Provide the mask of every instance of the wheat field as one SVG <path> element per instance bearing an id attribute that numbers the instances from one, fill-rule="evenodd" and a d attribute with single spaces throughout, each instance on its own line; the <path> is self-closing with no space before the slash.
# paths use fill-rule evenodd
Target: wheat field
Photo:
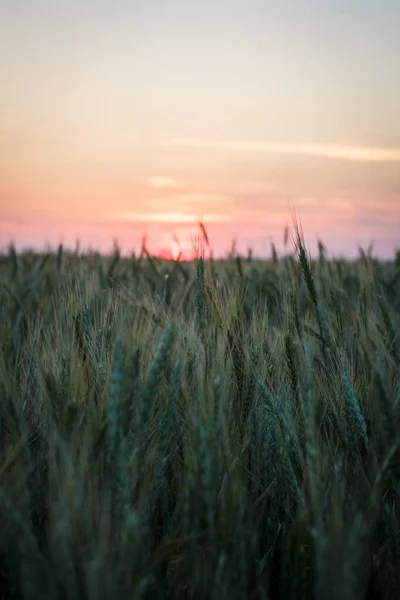
<path id="1" fill-rule="evenodd" d="M 60 249 L 53 254 L 17 253 L 13 246 L 0 257 L 0 599 L 190 599 L 197 600 L 282 599 L 350 600 L 394 598 L 400 590 L 399 487 L 400 461 L 400 256 L 384 263 L 361 249 L 359 261 L 329 260 L 321 242 L 319 258 L 311 261 L 299 226 L 293 232 L 294 253 L 283 258 L 273 249 L 271 261 L 235 256 L 221 262 L 210 258 L 207 231 L 201 228 L 196 261 L 162 261 L 145 250 L 137 257 L 79 255 Z"/>

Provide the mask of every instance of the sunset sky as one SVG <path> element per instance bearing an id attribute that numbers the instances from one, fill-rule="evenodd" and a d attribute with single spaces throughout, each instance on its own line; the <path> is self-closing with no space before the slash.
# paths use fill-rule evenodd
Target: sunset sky
<path id="1" fill-rule="evenodd" d="M 358 244 L 365 246 L 374 241 L 376 255 L 390 258 L 400 243 L 400 0 L 212 0 L 126 0 L 86 2 L 79 0 L 0 0 L 0 247 L 14 240 L 19 246 L 74 245 L 78 236 L 82 244 L 109 251 L 117 238 L 124 251 L 140 247 L 142 233 L 147 232 L 150 250 L 175 249 L 174 234 L 185 252 L 190 249 L 197 219 L 204 218 L 216 254 L 227 251 L 236 236 L 239 250 L 268 254 L 272 240 L 283 251 L 283 230 L 293 208 L 299 213 L 309 249 L 314 252 L 319 236 L 334 255 L 356 256 Z"/>

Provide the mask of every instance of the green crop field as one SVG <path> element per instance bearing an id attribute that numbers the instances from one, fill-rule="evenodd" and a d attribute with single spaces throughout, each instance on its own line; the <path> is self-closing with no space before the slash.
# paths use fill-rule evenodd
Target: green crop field
<path id="1" fill-rule="evenodd" d="M 329 260 L 321 243 L 319 259 L 310 260 L 300 229 L 294 229 L 294 254 L 282 259 L 275 251 L 270 261 L 234 256 L 222 262 L 209 258 L 207 232 L 200 229 L 197 261 L 164 262 L 145 251 L 138 257 L 79 255 L 62 251 L 52 254 L 17 253 L 13 247 L 0 258 L 0 599 L 164 599 L 223 600 L 261 599 L 372 600 L 397 598 L 400 588 L 400 268 L 400 256 L 384 263 L 363 251 L 357 261 Z"/>

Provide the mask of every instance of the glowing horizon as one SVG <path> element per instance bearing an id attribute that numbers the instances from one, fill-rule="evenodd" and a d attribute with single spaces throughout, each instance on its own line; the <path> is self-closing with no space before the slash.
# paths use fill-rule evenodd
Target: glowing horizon
<path id="1" fill-rule="evenodd" d="M 133 4 L 123 0 L 115 8 L 100 0 L 95 11 L 75 0 L 16 2 L 0 7 L 0 246 L 14 239 L 19 246 L 67 243 L 72 246 L 78 236 L 83 244 L 109 249 L 116 237 L 126 249 L 139 247 L 142 234 L 147 232 L 152 250 L 173 248 L 175 233 L 185 248 L 189 248 L 199 219 L 205 220 L 216 255 L 228 252 L 234 237 L 244 252 L 250 245 L 256 254 L 267 255 L 272 241 L 283 253 L 282 232 L 293 208 L 298 212 L 311 251 L 320 237 L 334 255 L 357 256 L 358 245 L 367 246 L 373 241 L 378 256 L 391 257 L 400 243 L 400 121 L 397 114 L 400 103 L 400 45 L 396 23 L 400 22 L 400 4 L 384 0 L 377 6 L 357 0 L 338 0 L 333 3 L 308 0 L 300 5 L 284 0 L 278 4 L 255 0 L 197 4 L 171 0 L 167 8 L 157 0 Z"/>

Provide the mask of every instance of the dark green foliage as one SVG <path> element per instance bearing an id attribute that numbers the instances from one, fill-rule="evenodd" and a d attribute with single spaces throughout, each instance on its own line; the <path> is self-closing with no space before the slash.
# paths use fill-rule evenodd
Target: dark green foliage
<path id="1" fill-rule="evenodd" d="M 400 587 L 399 502 L 400 484 L 400 280 L 398 263 L 376 261 L 370 249 L 360 249 L 359 261 L 329 260 L 322 241 L 316 262 L 308 256 L 300 227 L 295 228 L 296 255 L 281 259 L 272 245 L 272 260 L 263 262 L 238 256 L 235 243 L 226 262 L 204 257 L 211 250 L 206 229 L 200 224 L 201 238 L 194 262 L 162 261 L 148 252 L 144 238 L 141 256 L 124 259 L 116 245 L 113 257 L 68 253 L 61 245 L 55 255 L 18 254 L 12 246 L 0 262 L 0 599 L 190 599 L 295 598 L 300 600 L 389 599 L 397 597 Z"/>

